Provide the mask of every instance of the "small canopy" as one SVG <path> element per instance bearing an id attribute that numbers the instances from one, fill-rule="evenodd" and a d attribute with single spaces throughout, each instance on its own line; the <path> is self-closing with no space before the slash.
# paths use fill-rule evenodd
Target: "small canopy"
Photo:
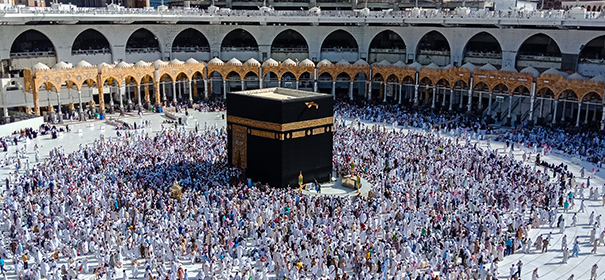
<path id="1" fill-rule="evenodd" d="M 226 64 L 228 65 L 237 66 L 241 66 L 243 65 L 241 61 L 235 58 L 233 58 L 229 60 Z"/>
<path id="2" fill-rule="evenodd" d="M 245 62 L 244 65 L 249 66 L 253 66 L 257 67 L 261 66 L 260 62 L 253 58 L 251 58 Z"/>
<path id="3" fill-rule="evenodd" d="M 295 66 L 297 65 L 296 62 L 289 58 L 288 58 L 282 62 L 282 65 L 289 66 Z"/>
<path id="4" fill-rule="evenodd" d="M 54 69 L 67 69 L 72 68 L 72 65 L 64 62 L 62 61 L 58 62 L 53 68 Z"/>
<path id="5" fill-rule="evenodd" d="M 338 65 L 349 66 L 350 64 L 349 62 L 343 59 L 342 59 L 335 64 Z"/>
<path id="6" fill-rule="evenodd" d="M 420 63 L 416 62 L 413 63 L 406 66 L 414 69 L 417 71 L 421 71 L 419 70 L 423 67 L 422 66 Z"/>
<path id="7" fill-rule="evenodd" d="M 579 80 L 590 80 L 586 77 L 585 77 L 578 73 L 575 73 L 570 75 L 566 78 L 568 79 Z"/>
<path id="8" fill-rule="evenodd" d="M 519 72 L 511 65 L 508 65 L 503 67 L 499 70 L 502 71 L 515 72 L 515 73 Z"/>
<path id="9" fill-rule="evenodd" d="M 489 64 L 486 64 L 479 68 L 479 69 L 484 70 L 495 71 L 498 69 L 492 65 L 488 63 Z"/>
<path id="10" fill-rule="evenodd" d="M 134 64 L 135 67 L 142 67 L 149 66 L 150 64 L 144 61 L 141 60 Z"/>
<path id="11" fill-rule="evenodd" d="M 424 68 L 433 69 L 441 69 L 441 67 L 440 67 L 434 63 L 430 63 L 430 64 L 424 67 Z"/>
<path id="12" fill-rule="evenodd" d="M 119 63 L 114 67 L 119 68 L 127 68 L 132 67 L 132 65 L 128 63 L 124 62 L 126 61 L 122 61 Z"/>
<path id="13" fill-rule="evenodd" d="M 325 59 L 321 60 L 317 65 L 318 67 L 323 66 L 331 66 L 333 65 L 329 60 Z"/>
<path id="14" fill-rule="evenodd" d="M 267 59 L 265 62 L 263 62 L 262 66 L 265 67 L 276 67 L 280 64 L 277 61 L 272 58 Z"/>
<path id="15" fill-rule="evenodd" d="M 530 66 L 527 67 L 521 70 L 521 73 L 531 73 L 534 78 L 539 77 L 540 74 L 538 70 Z"/>
<path id="16" fill-rule="evenodd" d="M 215 57 L 216 58 L 211 59 L 208 63 L 208 65 L 224 65 L 224 62 L 221 60 Z"/>
<path id="17" fill-rule="evenodd" d="M 354 64 L 354 65 L 361 66 L 366 66 L 370 65 L 365 61 L 366 60 L 361 59 L 357 60 Z"/>
<path id="18" fill-rule="evenodd" d="M 315 65 L 312 61 L 307 58 L 308 59 L 305 59 L 299 63 L 299 65 L 307 67 L 315 67 Z"/>
<path id="19" fill-rule="evenodd" d="M 473 64 L 468 62 L 464 64 L 459 68 L 464 68 L 469 70 L 469 72 L 473 73 L 476 68 L 477 70 L 477 67 Z"/>
<path id="20" fill-rule="evenodd" d="M 75 67 L 78 68 L 83 68 L 92 67 L 93 65 L 88 62 L 84 60 L 82 60 L 76 64 Z"/>
<path id="21" fill-rule="evenodd" d="M 169 64 L 163 61 L 158 59 L 159 60 L 157 60 L 153 62 L 153 66 L 157 69 L 161 66 Z"/>
<path id="22" fill-rule="evenodd" d="M 199 62 L 193 58 L 190 58 L 186 60 L 185 63 L 186 64 L 199 64 Z"/>

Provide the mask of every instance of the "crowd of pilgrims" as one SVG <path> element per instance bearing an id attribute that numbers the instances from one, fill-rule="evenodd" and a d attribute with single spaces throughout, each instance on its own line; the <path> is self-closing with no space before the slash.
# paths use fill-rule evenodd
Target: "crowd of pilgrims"
<path id="1" fill-rule="evenodd" d="M 50 152 L 49 158 L 24 171 L 11 173 L 6 180 L 7 187 L 3 194 L 2 232 L 9 242 L 0 245 L 0 268 L 17 275 L 19 279 L 70 279 L 82 274 L 110 280 L 117 279 L 179 280 L 200 279 L 497 279 L 499 261 L 520 249 L 525 253 L 543 250 L 551 236 L 540 236 L 540 242 L 531 242 L 527 233 L 532 228 L 558 225 L 564 233 L 566 224 L 560 215 L 574 205 L 573 193 L 585 193 L 573 183 L 573 175 L 561 169 L 549 171 L 476 145 L 462 128 L 417 130 L 391 129 L 387 126 L 367 125 L 356 120 L 349 124 L 337 117 L 334 126 L 334 173 L 343 174 L 354 172 L 367 179 L 373 187 L 369 197 L 343 197 L 304 195 L 295 189 L 275 188 L 249 183 L 241 171 L 228 167 L 226 145 L 227 133 L 223 128 L 206 127 L 190 131 L 165 129 L 153 135 L 143 129 L 116 139 L 99 139 L 68 155 L 59 147 Z M 452 121 L 458 126 L 480 128 L 471 121 L 399 111 L 385 106 L 371 109 L 335 110 L 346 117 L 360 117 L 367 120 L 407 123 L 411 126 Z M 171 198 L 169 189 L 175 181 L 184 189 L 181 200 Z M 511 276 L 518 277 L 522 271 L 520 265 L 511 267 Z M 589 199 L 602 199 L 591 187 Z"/>
<path id="2" fill-rule="evenodd" d="M 540 127 L 535 127 L 531 129 L 526 128 L 513 130 L 500 135 L 498 140 L 507 141 L 524 145 L 536 145 L 541 148 L 550 150 L 555 149 L 569 155 L 585 157 L 589 161 L 601 166 L 605 160 L 605 137 L 596 132 L 585 131 L 578 133 L 570 132 L 563 129 L 548 129 Z"/>

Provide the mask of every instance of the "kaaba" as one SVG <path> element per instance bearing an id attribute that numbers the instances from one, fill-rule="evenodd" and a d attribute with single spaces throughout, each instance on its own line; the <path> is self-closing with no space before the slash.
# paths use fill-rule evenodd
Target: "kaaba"
<path id="1" fill-rule="evenodd" d="M 253 180 L 268 184 L 273 187 L 298 187 L 300 173 L 302 173 L 304 183 L 329 181 L 332 169 L 333 113 L 333 100 L 331 95 L 305 91 L 282 88 L 268 88 L 229 93 L 227 100 L 227 119 L 229 164 L 244 170 L 246 175 Z"/>

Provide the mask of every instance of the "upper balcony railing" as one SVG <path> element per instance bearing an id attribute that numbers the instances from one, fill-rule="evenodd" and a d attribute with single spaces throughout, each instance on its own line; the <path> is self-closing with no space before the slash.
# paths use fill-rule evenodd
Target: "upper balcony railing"
<path id="1" fill-rule="evenodd" d="M 421 24 L 423 22 L 431 23 L 472 24 L 519 25 L 525 24 L 554 26 L 565 25 L 566 20 L 571 25 L 578 26 L 589 20 L 593 25 L 595 21 L 602 21 L 605 27 L 605 13 L 595 12 L 587 12 L 581 9 L 567 10 L 532 11 L 518 10 L 500 10 L 496 11 L 482 10 L 471 10 L 467 8 L 459 8 L 452 10 L 414 8 L 401 11 L 395 11 L 389 10 L 383 11 L 355 10 L 351 11 L 333 10 L 322 10 L 315 8 L 308 10 L 294 10 L 288 11 L 274 10 L 266 7 L 258 10 L 234 10 L 214 7 L 207 10 L 191 8 L 162 9 L 148 8 L 126 8 L 114 5 L 104 8 L 83 8 L 70 5 L 63 5 L 59 7 L 35 7 L 13 6 L 0 9 L 0 23 L 17 23 L 44 19 L 50 21 L 69 23 L 84 20 L 88 22 L 92 20 L 104 21 L 109 20 L 126 22 L 145 21 L 153 20 L 175 22 L 182 20 L 201 20 L 238 21 L 239 19 L 249 21 L 297 21 L 313 18 L 320 21 L 338 21 L 346 17 L 349 21 Z"/>

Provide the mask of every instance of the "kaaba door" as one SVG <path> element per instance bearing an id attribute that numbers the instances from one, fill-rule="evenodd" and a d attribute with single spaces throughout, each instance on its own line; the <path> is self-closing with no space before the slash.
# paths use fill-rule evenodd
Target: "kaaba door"
<path id="1" fill-rule="evenodd" d="M 232 164 L 236 167 L 242 169 L 247 169 L 247 131 L 246 127 L 241 126 L 233 124 L 232 129 Z"/>

